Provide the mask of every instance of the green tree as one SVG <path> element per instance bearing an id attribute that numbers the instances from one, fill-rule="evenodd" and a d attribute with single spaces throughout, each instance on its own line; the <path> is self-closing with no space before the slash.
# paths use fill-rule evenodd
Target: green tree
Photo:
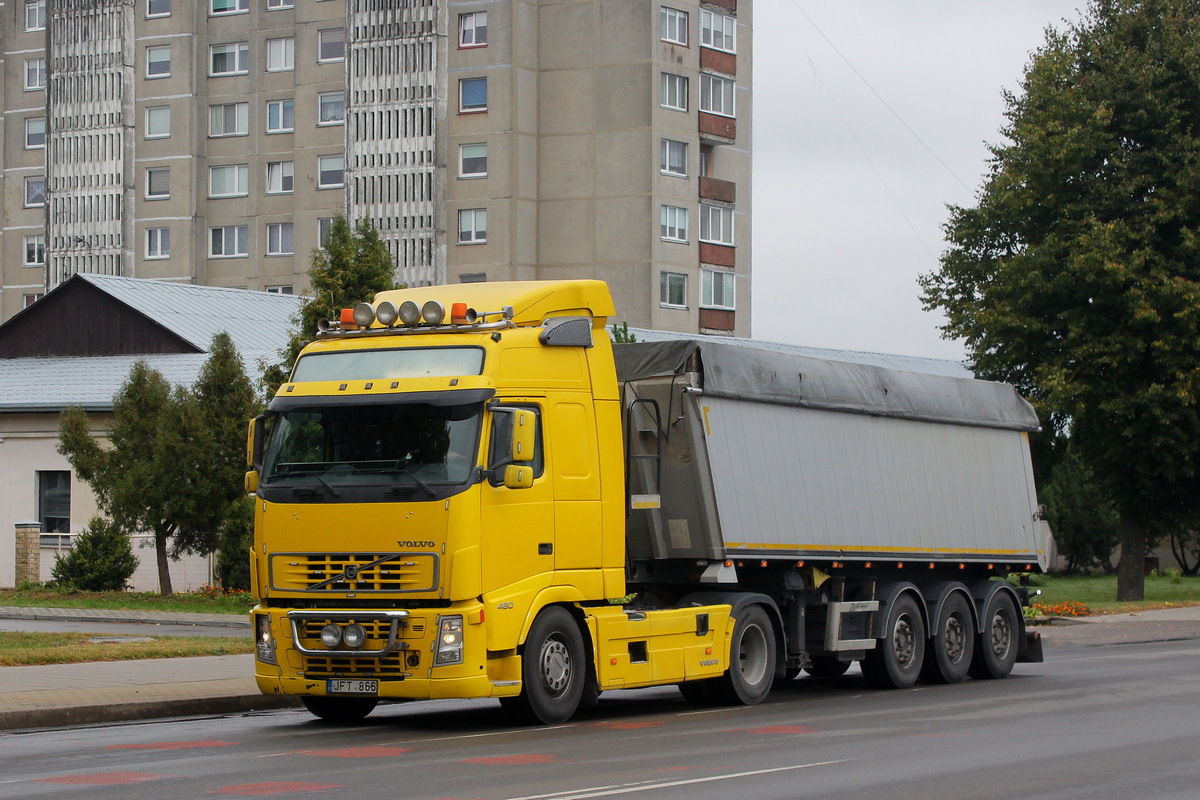
<path id="1" fill-rule="evenodd" d="M 1144 587 L 1142 569 L 1148 531 L 1200 516 L 1197 460 L 1200 456 L 1200 107 L 1200 0 L 1092 0 L 1080 24 L 1047 33 L 1047 43 L 1031 57 L 1019 94 L 1006 94 L 1006 144 L 993 146 L 991 164 L 975 208 L 952 207 L 946 229 L 950 245 L 936 272 L 921 277 L 924 304 L 947 313 L 946 336 L 963 337 L 979 374 L 1010 382 L 1051 412 L 1059 429 L 1068 430 L 1081 458 L 1112 499 L 1120 515 L 1122 557 L 1118 569 L 1118 600 L 1141 599 Z"/>
<path id="2" fill-rule="evenodd" d="M 138 564 L 128 533 L 115 524 L 94 516 L 83 531 L 74 537 L 73 546 L 65 555 L 57 559 L 52 571 L 53 582 L 58 585 L 69 585 L 85 591 L 120 591 L 125 589 Z"/>
<path id="3" fill-rule="evenodd" d="M 254 507 L 253 498 L 243 496 L 232 505 L 232 512 L 222 529 L 218 552 L 216 576 L 225 589 L 249 591 L 251 587 L 250 574 L 250 559 L 249 552 L 253 545 L 253 527 Z"/>
<path id="4" fill-rule="evenodd" d="M 1061 554 L 1067 558 L 1067 571 L 1086 570 L 1098 567 L 1111 572 L 1111 557 L 1118 543 L 1119 516 L 1113 503 L 1101 487 L 1097 485 L 1091 472 L 1073 450 L 1069 449 L 1062 461 L 1054 467 L 1049 480 L 1042 486 L 1041 497 L 1046 507 L 1045 518 L 1050 525 Z"/>
<path id="5" fill-rule="evenodd" d="M 390 252 L 369 219 L 362 219 L 352 228 L 346 219 L 340 215 L 334 219 L 324 246 L 316 248 L 311 253 L 309 274 L 310 288 L 306 293 L 288 344 L 280 354 L 281 362 L 264 366 L 262 383 L 266 398 L 270 398 L 286 379 L 304 344 L 317 336 L 319 319 L 337 320 L 342 308 L 350 308 L 359 302 L 371 300 L 377 292 L 397 288 L 394 279 L 395 265 Z"/>
<path id="6" fill-rule="evenodd" d="M 224 332 L 214 337 L 209 355 L 193 388 L 176 387 L 173 392 L 167 381 L 143 361 L 137 362 L 114 400 L 112 427 L 108 433 L 109 447 L 102 447 L 92 435 L 88 415 L 76 406 L 61 413 L 59 452 L 66 456 L 80 478 L 90 485 L 101 509 L 123 530 L 153 532 L 161 594 L 172 594 L 169 561 L 187 553 L 210 554 L 217 548 L 223 528 L 239 511 L 235 504 L 243 494 L 245 422 L 256 413 L 253 389 L 230 338 Z"/>

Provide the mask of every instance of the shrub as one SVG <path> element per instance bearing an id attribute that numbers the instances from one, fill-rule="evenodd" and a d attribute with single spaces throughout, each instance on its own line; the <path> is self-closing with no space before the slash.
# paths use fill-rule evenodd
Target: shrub
<path id="1" fill-rule="evenodd" d="M 235 501 L 222 531 L 217 558 L 217 577 L 222 587 L 228 590 L 250 591 L 250 560 L 249 551 L 253 544 L 253 518 L 254 508 L 252 498 Z"/>
<path id="2" fill-rule="evenodd" d="M 58 586 L 69 585 L 85 591 L 118 591 L 126 589 L 129 582 L 139 563 L 134 553 L 130 539 L 126 532 L 113 523 L 94 516 L 83 531 L 75 537 L 72 549 L 63 557 L 58 558 L 52 571 L 53 580 Z"/>

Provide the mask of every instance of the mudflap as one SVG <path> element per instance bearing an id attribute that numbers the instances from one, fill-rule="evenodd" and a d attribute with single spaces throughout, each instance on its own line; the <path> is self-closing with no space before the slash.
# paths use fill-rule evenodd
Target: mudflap
<path id="1" fill-rule="evenodd" d="M 1043 655 L 1042 642 L 1040 632 L 1026 630 L 1018 651 L 1017 662 L 1024 663 L 1043 663 Z"/>

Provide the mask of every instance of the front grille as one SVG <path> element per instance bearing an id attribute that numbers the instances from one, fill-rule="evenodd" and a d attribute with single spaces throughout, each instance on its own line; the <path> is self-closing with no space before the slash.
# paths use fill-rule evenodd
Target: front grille
<path id="1" fill-rule="evenodd" d="M 423 640 L 427 625 L 423 618 L 409 618 L 397 621 L 395 650 L 381 657 L 329 656 L 302 654 L 304 677 L 318 679 L 352 677 L 385 680 L 403 680 L 418 666 L 409 661 L 419 659 L 419 649 L 413 644 Z M 323 648 L 320 638 L 321 629 L 332 622 L 343 625 L 355 622 L 363 626 L 368 635 L 362 650 L 382 650 L 389 638 L 391 620 L 373 618 L 365 611 L 362 617 L 339 616 L 335 619 L 307 618 L 296 621 L 296 630 L 303 645 L 310 650 Z"/>
<path id="2" fill-rule="evenodd" d="M 304 656 L 303 665 L 305 678 L 341 678 L 345 677 L 366 678 L 376 678 L 382 680 L 401 680 L 409 675 L 413 668 L 407 665 L 408 651 L 396 651 L 382 658 L 360 658 Z"/>
<path id="3" fill-rule="evenodd" d="M 364 612 L 364 617 L 349 619 L 340 615 L 336 622 L 343 625 L 355 622 L 363 626 L 367 633 L 367 644 L 363 646 L 368 649 L 381 647 L 388 639 L 391 622 L 385 619 L 371 619 L 368 612 Z M 410 618 L 399 622 L 397 633 L 397 641 L 413 641 L 422 640 L 426 625 L 422 620 Z M 297 624 L 301 639 L 306 640 L 312 639 L 319 642 L 321 629 L 335 620 L 329 619 L 305 619 Z M 320 644 L 311 644 L 313 648 Z"/>
<path id="4" fill-rule="evenodd" d="M 434 553 L 278 553 L 271 556 L 269 567 L 271 588 L 281 591 L 355 593 L 370 593 L 433 592 L 438 586 L 438 555 Z"/>

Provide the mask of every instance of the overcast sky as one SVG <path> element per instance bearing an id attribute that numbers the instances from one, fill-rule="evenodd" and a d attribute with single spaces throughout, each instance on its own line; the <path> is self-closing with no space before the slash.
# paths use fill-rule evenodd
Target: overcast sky
<path id="1" fill-rule="evenodd" d="M 961 343 L 940 338 L 941 317 L 921 310 L 916 276 L 934 269 L 945 246 L 941 227 L 947 218 L 945 204 L 972 205 L 986 168 L 986 143 L 1002 141 L 1003 88 L 1016 91 L 1031 52 L 1044 44 L 1046 27 L 1079 20 L 1085 0 L 756 0 L 754 11 L 753 337 L 813 346 L 957 359 L 965 355 Z"/>

